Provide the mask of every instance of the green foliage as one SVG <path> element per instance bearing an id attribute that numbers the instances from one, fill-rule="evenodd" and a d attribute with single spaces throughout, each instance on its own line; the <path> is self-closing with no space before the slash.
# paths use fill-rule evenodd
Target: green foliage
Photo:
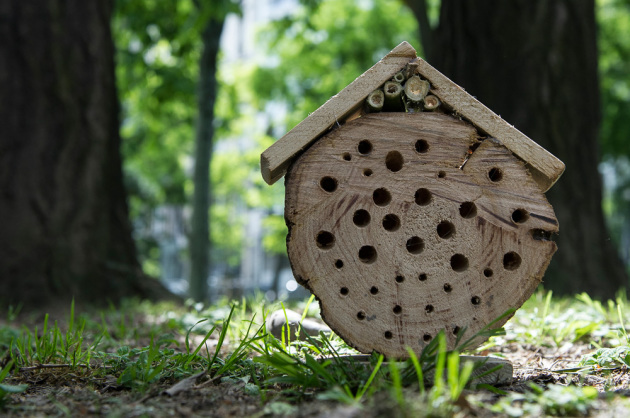
<path id="1" fill-rule="evenodd" d="M 532 416 L 586 416 L 593 407 L 598 395 L 596 388 L 586 386 L 582 387 L 555 385 L 548 385 L 545 389 L 531 382 L 529 386 L 531 390 L 522 394 L 517 393 L 513 393 L 501 399 L 489 409 L 494 412 L 507 415 L 511 417 Z"/>
<path id="2" fill-rule="evenodd" d="M 6 401 L 6 399 L 10 394 L 24 392 L 29 386 L 24 384 L 20 385 L 11 385 L 2 382 L 5 380 L 13 366 L 13 361 L 9 361 L 9 362 L 4 368 L 0 368 L 0 409 Z"/>

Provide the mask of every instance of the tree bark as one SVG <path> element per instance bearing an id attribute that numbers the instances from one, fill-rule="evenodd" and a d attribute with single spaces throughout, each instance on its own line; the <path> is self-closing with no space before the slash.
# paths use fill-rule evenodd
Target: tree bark
<path id="1" fill-rule="evenodd" d="M 82 301 L 114 301 L 122 297 L 138 295 L 142 297 L 164 295 L 166 291 L 144 277 L 138 264 L 130 227 L 121 166 L 118 106 L 114 72 L 114 49 L 110 28 L 113 2 L 12 0 L 0 3 L 0 118 L 2 125 L 0 150 L 0 303 L 22 302 L 28 305 L 65 301 L 73 297 Z"/>
<path id="2" fill-rule="evenodd" d="M 508 2 L 500 0 L 442 0 L 439 26 L 432 37 L 432 64 L 478 99 L 566 163 L 566 172 L 548 194 L 557 214 L 561 228 L 557 240 L 559 248 L 545 276 L 544 286 L 559 293 L 568 294 L 585 291 L 597 297 L 612 297 L 619 288 L 627 285 L 626 273 L 606 229 L 601 204 L 601 180 L 597 168 L 599 160 L 598 137 L 601 117 L 597 67 L 596 29 L 593 0 L 513 0 Z"/>
<path id="3" fill-rule="evenodd" d="M 198 301 L 205 301 L 208 297 L 208 289 L 207 282 L 210 264 L 210 232 L 209 211 L 211 199 L 210 172 L 210 163 L 212 155 L 214 129 L 213 125 L 214 117 L 214 108 L 217 92 L 216 72 L 220 38 L 225 17 L 218 18 L 210 18 L 202 34 L 203 49 L 200 61 L 199 71 L 198 105 L 199 112 L 196 131 L 193 204 L 192 227 L 190 243 L 191 269 L 189 284 L 190 297 Z"/>

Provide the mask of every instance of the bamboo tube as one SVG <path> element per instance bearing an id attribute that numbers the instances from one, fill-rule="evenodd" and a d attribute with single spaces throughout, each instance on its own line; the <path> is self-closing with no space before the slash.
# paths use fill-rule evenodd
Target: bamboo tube
<path id="1" fill-rule="evenodd" d="M 429 91 L 430 87 L 429 82 L 425 80 L 420 79 L 420 76 L 415 75 L 408 79 L 404 86 L 404 91 L 408 99 L 413 102 L 418 102 L 422 101 Z"/>
<path id="2" fill-rule="evenodd" d="M 394 75 L 393 80 L 394 81 L 402 84 L 406 79 L 405 75 L 403 71 L 400 71 Z"/>
<path id="3" fill-rule="evenodd" d="M 402 95 L 403 89 L 402 85 L 398 82 L 392 81 L 386 81 L 383 87 L 385 103 L 385 109 L 388 111 L 403 111 L 404 107 L 402 101 Z"/>
<path id="4" fill-rule="evenodd" d="M 384 94 L 382 90 L 378 89 L 371 92 L 367 97 L 366 102 L 369 112 L 379 112 L 383 109 L 384 101 Z"/>
<path id="5" fill-rule="evenodd" d="M 437 109 L 440 105 L 441 103 L 439 99 L 436 96 L 432 95 L 428 95 L 423 99 L 424 105 L 424 109 L 430 111 Z"/>

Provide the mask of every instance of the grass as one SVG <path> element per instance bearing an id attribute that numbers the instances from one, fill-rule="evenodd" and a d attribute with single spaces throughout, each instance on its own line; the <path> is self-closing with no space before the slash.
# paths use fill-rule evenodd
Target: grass
<path id="1" fill-rule="evenodd" d="M 281 341 L 264 332 L 265 315 L 285 305 L 266 303 L 262 296 L 238 301 L 224 301 L 208 308 L 192 303 L 182 306 L 129 301 L 101 312 L 75 312 L 74 302 L 67 317 L 53 320 L 46 314 L 42 322 L 26 327 L 25 313 L 9 308 L 0 323 L 0 408 L 17 415 L 60 413 L 75 410 L 77 403 L 105 406 L 111 415 L 170 415 L 166 409 L 183 403 L 161 394 L 182 392 L 192 406 L 210 399 L 223 399 L 240 415 L 296 415 L 296 406 L 323 409 L 328 415 L 337 408 L 361 408 L 363 415 L 438 416 L 473 413 L 502 416 L 545 415 L 583 415 L 624 401 L 623 396 L 603 397 L 597 394 L 628 388 L 627 369 L 630 365 L 630 340 L 625 326 L 629 312 L 623 292 L 614 301 L 598 302 L 583 294 L 570 298 L 557 298 L 550 292 L 539 291 L 499 330 L 484 330 L 491 338 L 471 354 L 505 356 L 517 366 L 515 383 L 506 387 L 468 384 L 476 364 L 460 362 L 459 354 L 466 351 L 471 340 L 459 341 L 457 350 L 447 352 L 444 334 L 438 334 L 419 356 L 410 351 L 410 359 L 396 362 L 375 354 L 360 357 L 337 336 L 324 334 L 302 341 L 285 332 Z M 80 393 L 83 386 L 106 396 L 97 401 L 67 395 L 67 386 Z M 303 318 L 316 310 L 311 299 L 290 308 L 304 311 Z M 41 410 L 40 391 L 50 394 L 45 410 Z"/>

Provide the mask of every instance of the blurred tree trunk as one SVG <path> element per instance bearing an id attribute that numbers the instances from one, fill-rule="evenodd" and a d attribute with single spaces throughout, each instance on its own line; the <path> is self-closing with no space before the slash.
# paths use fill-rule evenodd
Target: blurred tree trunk
<path id="1" fill-rule="evenodd" d="M 197 124 L 195 144 L 195 153 L 193 207 L 190 242 L 191 272 L 189 283 L 189 295 L 196 301 L 206 301 L 208 297 L 208 289 L 207 282 L 210 264 L 210 229 L 209 212 L 211 200 L 210 179 L 210 163 L 213 149 L 214 121 L 214 108 L 217 92 L 216 74 L 217 70 L 217 57 L 219 50 L 219 44 L 225 18 L 225 13 L 218 18 L 214 16 L 210 17 L 202 34 L 202 52 L 199 69 L 198 106 L 199 111 Z"/>
<path id="2" fill-rule="evenodd" d="M 559 248 L 544 278 L 544 286 L 564 295 L 584 291 L 599 297 L 612 297 L 619 288 L 627 285 L 626 273 L 607 231 L 601 205 L 602 192 L 599 172 L 598 134 L 600 125 L 600 102 L 597 67 L 598 60 L 593 0 L 442 0 L 439 26 L 430 32 L 429 62 L 506 120 L 565 162 L 567 168 L 560 180 L 547 194 L 556 211 L 560 224 L 560 233 L 557 239 Z"/>
<path id="3" fill-rule="evenodd" d="M 0 116 L 2 122 L 0 148 L 0 303 L 23 302 L 28 305 L 66 301 L 73 297 L 81 301 L 103 301 L 138 295 L 142 297 L 165 296 L 166 292 L 157 282 L 144 277 L 138 264 L 130 227 L 121 167 L 118 106 L 114 72 L 114 50 L 110 28 L 113 2 L 12 0 L 0 3 Z"/>

